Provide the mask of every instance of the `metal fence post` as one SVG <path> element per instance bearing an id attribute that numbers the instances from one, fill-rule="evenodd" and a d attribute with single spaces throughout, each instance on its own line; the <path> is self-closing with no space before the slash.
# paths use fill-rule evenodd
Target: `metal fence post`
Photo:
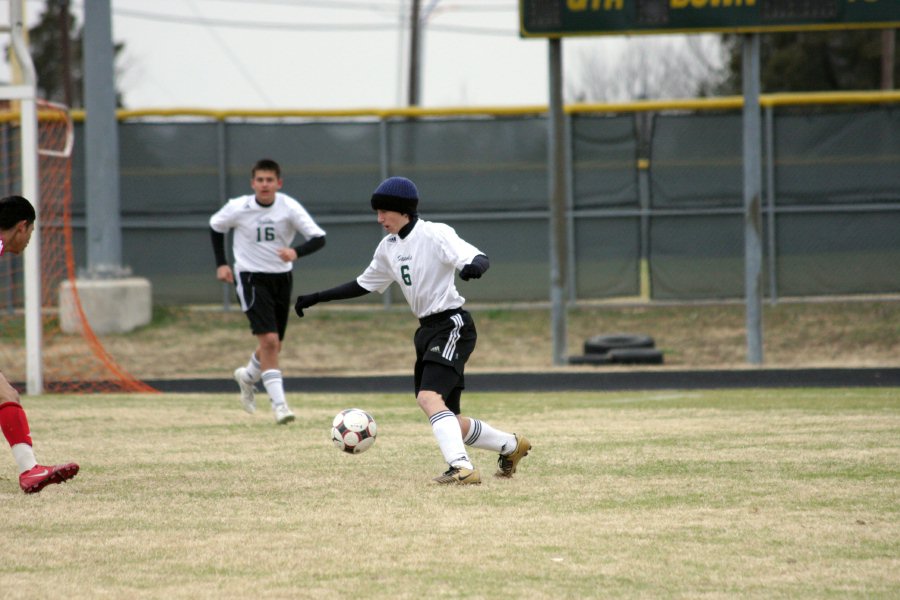
<path id="1" fill-rule="evenodd" d="M 645 112 L 636 114 L 638 129 L 638 146 L 637 167 L 640 221 L 639 233 L 640 237 L 639 288 L 640 298 L 648 303 L 652 297 L 652 290 L 649 251 L 650 253 L 650 178 L 649 174 L 650 166 L 650 151 L 652 136 L 652 114 Z"/>
<path id="2" fill-rule="evenodd" d="M 773 114 L 774 110 L 771 105 L 767 105 L 765 109 L 766 153 L 767 201 L 767 246 L 769 278 L 769 296 L 771 305 L 776 305 L 778 300 L 777 283 L 776 237 L 775 194 L 774 119 Z"/>
<path id="3" fill-rule="evenodd" d="M 569 151 L 565 153 L 564 157 L 566 182 L 566 208 L 567 234 L 566 245 L 567 249 L 566 262 L 566 269 L 569 274 L 567 296 L 569 302 L 574 303 L 577 299 L 577 276 L 575 267 L 577 263 L 576 250 L 575 218 L 574 214 L 575 202 L 574 183 L 575 179 L 573 150 L 571 146 L 572 136 L 572 115 L 565 115 L 564 122 L 565 134 L 563 138 L 569 142 L 568 147 Z"/>
<path id="4" fill-rule="evenodd" d="M 228 195 L 227 182 L 227 136 L 225 119 L 220 119 L 217 123 L 217 162 L 218 206 L 224 202 Z M 222 285 L 223 300 L 223 311 L 231 311 L 231 303 L 232 285 L 224 281 Z M 226 243 L 226 257 L 230 258 L 231 253 L 229 249 L 230 245 Z"/>
<path id="5" fill-rule="evenodd" d="M 382 116 L 379 120 L 379 159 L 381 178 L 383 180 L 389 177 L 390 161 L 390 147 L 388 135 L 388 116 Z M 382 296 L 383 308 L 388 309 L 392 306 L 391 289 L 389 288 Z"/>

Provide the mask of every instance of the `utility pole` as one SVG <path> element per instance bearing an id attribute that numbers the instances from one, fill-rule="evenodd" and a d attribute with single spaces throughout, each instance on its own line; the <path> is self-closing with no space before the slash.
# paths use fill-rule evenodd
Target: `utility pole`
<path id="1" fill-rule="evenodd" d="M 762 181 L 761 160 L 762 150 L 759 93 L 760 87 L 760 33 L 742 35 L 743 137 L 743 180 L 745 259 L 745 295 L 748 362 L 760 366 L 763 361 L 762 309 L 761 305 L 762 285 L 762 222 L 761 213 Z"/>
<path id="2" fill-rule="evenodd" d="M 57 0 L 60 10 L 59 19 L 60 23 L 60 45 L 62 57 L 62 82 L 64 98 L 64 104 L 71 108 L 73 105 L 73 93 L 71 67 L 70 32 L 69 9 L 69 0 Z"/>
<path id="3" fill-rule="evenodd" d="M 114 47 L 112 37 L 111 0 L 93 0 L 85 4 L 84 45 L 84 95 L 86 114 L 85 126 L 87 221 L 87 268 L 91 277 L 119 277 L 123 276 L 120 213 L 119 164 L 114 75 Z"/>
<path id="4" fill-rule="evenodd" d="M 567 364 L 566 292 L 568 288 L 568 278 L 566 258 L 569 236 L 566 208 L 566 199 L 568 195 L 568 185 L 566 176 L 568 140 L 566 132 L 563 99 L 563 76 L 562 39 L 552 38 L 548 42 L 549 97 L 548 130 L 548 171 L 550 206 L 550 288 L 553 365 L 561 366 Z"/>
<path id="5" fill-rule="evenodd" d="M 420 0 L 412 0 L 412 7 L 410 19 L 410 52 L 408 102 L 408 106 L 419 106 L 420 100 Z"/>
<path id="6" fill-rule="evenodd" d="M 84 5 L 83 97 L 86 112 L 84 145 L 85 150 L 87 266 L 85 276 L 77 279 L 77 301 L 72 281 L 64 281 L 60 288 L 60 324 L 64 332 L 71 332 L 79 327 L 73 307 L 79 303 L 94 333 L 123 333 L 150 322 L 152 314 L 152 290 L 148 279 L 130 276 L 132 270 L 123 266 L 120 209 L 118 126 L 116 114 L 116 93 L 114 83 L 114 45 L 112 35 L 111 0 L 88 0 Z"/>

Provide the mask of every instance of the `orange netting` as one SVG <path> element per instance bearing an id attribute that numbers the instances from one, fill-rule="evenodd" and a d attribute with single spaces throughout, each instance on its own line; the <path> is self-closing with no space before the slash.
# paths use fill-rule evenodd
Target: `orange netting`
<path id="1" fill-rule="evenodd" d="M 85 393 L 100 392 L 151 392 L 156 390 L 129 374 L 109 355 L 87 321 L 78 294 L 71 225 L 71 176 L 72 122 L 67 110 L 59 105 L 41 102 L 39 106 L 38 154 L 40 201 L 39 213 L 41 257 L 41 317 L 43 329 L 42 365 L 44 390 L 48 392 Z M 0 367 L 8 379 L 21 385 L 26 379 L 24 324 L 23 262 L 21 257 L 4 255 L 0 262 Z M 2 169 L 0 188 L 2 195 L 21 193 L 19 114 L 14 103 L 3 101 L 0 105 L 0 162 Z M 59 308 L 59 287 L 66 280 L 72 285 L 73 309 L 80 322 L 79 333 L 67 334 L 60 329 Z"/>

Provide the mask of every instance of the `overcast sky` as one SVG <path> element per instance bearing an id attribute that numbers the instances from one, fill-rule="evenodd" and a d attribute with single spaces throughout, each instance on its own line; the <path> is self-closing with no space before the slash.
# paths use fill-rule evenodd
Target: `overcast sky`
<path id="1" fill-rule="evenodd" d="M 112 0 L 114 40 L 126 44 L 118 84 L 128 108 L 182 107 L 239 108 L 384 108 L 407 105 L 409 0 L 135 0 Z M 423 29 L 421 106 L 447 106 L 547 104 L 547 40 L 518 37 L 518 0 L 421 0 L 422 12 L 428 15 Z M 589 45 L 597 53 L 614 57 L 621 43 L 612 37 L 564 41 L 564 58 L 567 72 L 575 69 L 576 47 Z M 26 0 L 29 25 L 35 24 L 47 0 Z M 75 18 L 82 19 L 84 0 L 70 0 Z M 7 23 L 10 0 L 0 2 Z"/>

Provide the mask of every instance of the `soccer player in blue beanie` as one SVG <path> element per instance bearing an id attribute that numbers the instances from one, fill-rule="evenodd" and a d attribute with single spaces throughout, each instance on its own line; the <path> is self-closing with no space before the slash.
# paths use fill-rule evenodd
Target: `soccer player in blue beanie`
<path id="1" fill-rule="evenodd" d="M 371 197 L 371 206 L 376 212 L 378 222 L 387 233 L 376 249 L 372 261 L 362 274 L 354 280 L 330 289 L 298 296 L 294 310 L 302 318 L 306 309 L 320 302 L 358 297 L 374 291 L 383 293 L 396 281 L 420 324 L 414 336 L 416 359 L 414 370 L 414 388 L 418 404 L 428 418 L 444 459 L 450 469 L 432 480 L 437 484 L 462 485 L 482 483 L 480 473 L 471 462 L 466 446 L 499 452 L 497 477 L 510 479 L 516 471 L 518 464 L 532 447 L 524 436 L 499 430 L 480 420 L 461 415 L 461 393 L 465 386 L 463 369 L 476 344 L 477 333 L 472 316 L 463 307 L 465 300 L 455 287 L 456 270 L 464 281 L 480 278 L 489 268 L 489 258 L 477 248 L 459 237 L 453 228 L 445 224 L 420 219 L 417 212 L 419 199 L 417 187 L 410 179 L 391 176 L 378 186 Z"/>

